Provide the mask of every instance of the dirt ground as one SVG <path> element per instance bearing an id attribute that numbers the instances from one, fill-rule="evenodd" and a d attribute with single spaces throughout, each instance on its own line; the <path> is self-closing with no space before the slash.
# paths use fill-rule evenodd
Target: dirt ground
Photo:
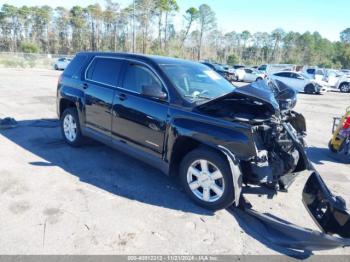
<path id="1" fill-rule="evenodd" d="M 225 210 L 213 214 L 196 206 L 189 201 L 174 178 L 168 178 L 158 171 L 119 152 L 97 143 L 90 143 L 81 148 L 71 148 L 63 143 L 56 120 L 55 101 L 57 79 L 60 73 L 52 70 L 18 69 L 0 69 L 0 119 L 9 116 L 19 121 L 19 127 L 7 130 L 0 130 L 0 254 L 224 254 L 286 254 L 285 250 L 274 247 L 249 229 L 252 225 Z M 350 95 L 332 92 L 324 95 L 299 95 L 297 110 L 306 116 L 308 131 L 308 154 L 330 188 L 334 193 L 340 195 L 350 203 L 350 169 L 349 162 L 343 162 L 331 155 L 326 147 L 330 137 L 333 116 L 340 116 L 349 104 Z M 301 203 L 301 190 L 309 174 L 300 175 L 287 193 L 280 193 L 275 197 L 265 191 L 253 190 L 247 191 L 247 196 L 257 210 L 271 214 L 296 224 L 313 229 L 318 229 Z M 350 247 L 318 252 L 314 254 L 350 254 Z"/>

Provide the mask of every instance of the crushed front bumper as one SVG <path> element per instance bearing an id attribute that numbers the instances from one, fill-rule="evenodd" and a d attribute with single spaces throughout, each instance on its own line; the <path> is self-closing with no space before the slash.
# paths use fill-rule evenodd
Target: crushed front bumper
<path id="1" fill-rule="evenodd" d="M 295 145 L 301 153 L 301 157 L 304 159 L 306 167 L 311 173 L 304 187 L 302 195 L 302 200 L 310 215 L 322 232 L 312 230 L 295 225 L 281 219 L 275 217 L 260 213 L 254 210 L 249 202 L 242 195 L 239 202 L 241 210 L 246 212 L 242 212 L 264 226 L 266 232 L 255 232 L 259 235 L 263 235 L 270 242 L 274 244 L 293 249 L 304 250 L 319 250 L 350 246 L 350 214 L 346 207 L 345 201 L 340 197 L 332 194 L 321 177 L 307 157 L 302 145 L 288 124 L 284 124 L 285 128 L 294 142 Z M 238 215 L 242 215 L 241 211 L 236 211 Z M 255 227 L 260 231 L 262 227 Z"/>
<path id="2" fill-rule="evenodd" d="M 319 227 L 324 233 L 331 234 L 335 234 L 345 238 L 350 238 L 350 216 L 349 212 L 346 207 L 345 201 L 341 197 L 333 195 L 327 187 L 321 177 L 317 172 L 313 172 L 310 176 L 305 185 L 302 196 L 303 202 L 306 208 L 311 216 Z"/>

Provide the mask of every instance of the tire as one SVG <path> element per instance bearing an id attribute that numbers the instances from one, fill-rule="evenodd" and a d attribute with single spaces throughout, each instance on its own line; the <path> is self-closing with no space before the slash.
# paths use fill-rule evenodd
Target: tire
<path id="1" fill-rule="evenodd" d="M 345 93 L 349 93 L 350 91 L 350 83 L 342 83 L 339 88 L 340 92 Z"/>
<path id="2" fill-rule="evenodd" d="M 306 94 L 313 94 L 315 92 L 315 88 L 312 84 L 308 84 L 310 85 L 305 86 L 304 91 Z"/>
<path id="3" fill-rule="evenodd" d="M 206 209 L 215 210 L 223 209 L 231 205 L 235 201 L 233 180 L 230 167 L 228 161 L 218 153 L 208 148 L 198 148 L 188 153 L 181 162 L 180 169 L 180 177 L 181 183 L 189 197 L 198 205 Z M 208 172 L 203 173 L 202 166 L 207 166 Z M 217 178 L 216 179 L 211 175 L 215 174 Z M 190 184 L 193 185 L 191 190 Z M 194 175 L 196 172 L 198 176 Z"/>
<path id="4" fill-rule="evenodd" d="M 81 131 L 78 114 L 76 108 L 67 108 L 63 113 L 60 120 L 61 132 L 63 138 L 65 142 L 71 146 L 76 147 L 82 146 L 83 138 Z"/>
<path id="5" fill-rule="evenodd" d="M 257 81 L 264 80 L 260 77 L 259 77 L 255 80 Z"/>
<path id="6" fill-rule="evenodd" d="M 58 66 L 57 65 L 56 63 L 54 67 L 55 70 L 59 70 Z"/>
<path id="7" fill-rule="evenodd" d="M 337 153 L 338 151 L 334 148 L 332 144 L 332 140 L 330 140 L 328 144 L 328 146 L 329 150 L 333 153 Z"/>

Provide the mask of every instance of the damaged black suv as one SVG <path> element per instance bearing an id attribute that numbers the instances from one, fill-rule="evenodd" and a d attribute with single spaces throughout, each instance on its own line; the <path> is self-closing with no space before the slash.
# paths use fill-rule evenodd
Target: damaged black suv
<path id="1" fill-rule="evenodd" d="M 84 137 L 93 138 L 149 163 L 167 174 L 178 176 L 189 197 L 202 207 L 217 210 L 239 202 L 242 184 L 269 185 L 274 188 L 282 189 L 287 185 L 286 176 L 305 170 L 308 164 L 302 145 L 302 137 L 306 130 L 304 118 L 290 109 L 295 105 L 295 93 L 285 97 L 262 81 L 242 88 L 236 88 L 216 72 L 199 63 L 170 58 L 120 53 L 83 52 L 78 53 L 59 79 L 57 93 L 57 111 L 60 119 L 63 137 L 68 144 L 74 146 L 81 145 Z"/>

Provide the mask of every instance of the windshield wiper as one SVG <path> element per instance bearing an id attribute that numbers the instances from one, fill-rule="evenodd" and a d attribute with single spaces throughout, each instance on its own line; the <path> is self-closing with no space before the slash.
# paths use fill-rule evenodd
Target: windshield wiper
<path id="1" fill-rule="evenodd" d="M 211 100 L 212 98 L 204 96 L 199 95 L 195 96 L 190 95 L 186 95 L 184 96 L 190 98 L 195 99 L 199 98 L 200 99 Z"/>

